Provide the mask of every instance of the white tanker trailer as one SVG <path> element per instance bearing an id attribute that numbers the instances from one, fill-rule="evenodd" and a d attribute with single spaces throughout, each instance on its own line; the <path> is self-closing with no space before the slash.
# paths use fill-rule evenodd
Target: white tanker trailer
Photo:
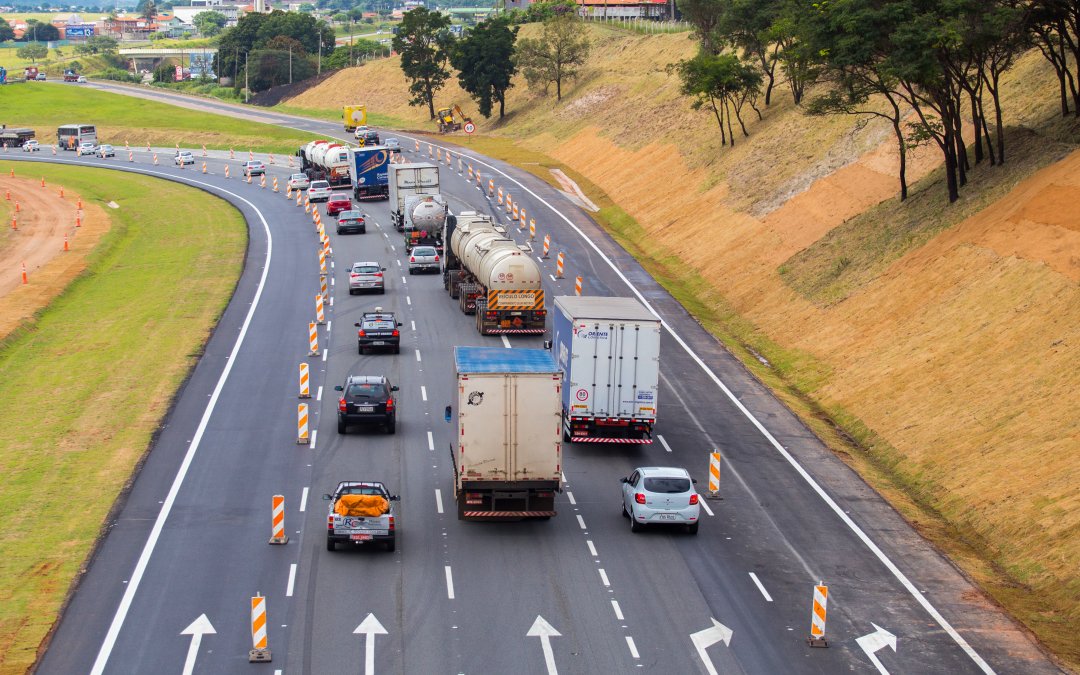
<path id="1" fill-rule="evenodd" d="M 426 245 L 434 246 L 442 252 L 443 246 L 442 234 L 448 211 L 448 206 L 444 198 L 439 194 L 428 194 L 426 195 L 410 195 L 405 198 L 404 223 L 404 243 L 406 252 L 410 252 L 414 246 Z"/>
<path id="2" fill-rule="evenodd" d="M 349 154 L 347 146 L 333 142 L 322 140 L 318 140 L 305 144 L 296 152 L 301 161 L 301 170 L 312 180 L 326 180 L 334 187 L 351 184 L 349 169 Z"/>
<path id="3" fill-rule="evenodd" d="M 546 310 L 540 269 L 528 250 L 505 236 L 505 228 L 495 225 L 490 217 L 470 211 L 446 217 L 443 238 L 447 249 L 442 261 L 444 284 L 452 298 L 457 298 L 462 311 L 467 314 L 475 313 L 477 330 L 482 334 L 542 334 L 545 330 Z"/>

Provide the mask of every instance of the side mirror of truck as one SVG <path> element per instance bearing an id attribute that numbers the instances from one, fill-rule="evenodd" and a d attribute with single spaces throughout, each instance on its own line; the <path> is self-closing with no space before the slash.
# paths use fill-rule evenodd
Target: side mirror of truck
<path id="1" fill-rule="evenodd" d="M 336 385 L 334 388 L 335 391 L 343 391 L 343 386 L 341 385 Z"/>
<path id="2" fill-rule="evenodd" d="M 447 423 L 450 423 L 452 418 L 452 408 L 450 405 L 446 405 L 444 412 L 444 418 Z"/>
<path id="3" fill-rule="evenodd" d="M 390 495 L 389 497 L 389 501 L 400 501 L 400 496 L 398 495 Z"/>
<path id="4" fill-rule="evenodd" d="M 323 494 L 321 498 L 325 501 L 332 501 L 334 497 L 330 494 Z"/>

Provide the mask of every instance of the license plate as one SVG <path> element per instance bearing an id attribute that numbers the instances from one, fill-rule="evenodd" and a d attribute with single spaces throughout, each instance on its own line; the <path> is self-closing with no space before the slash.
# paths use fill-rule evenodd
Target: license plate
<path id="1" fill-rule="evenodd" d="M 374 407 L 372 406 L 356 406 L 357 413 L 358 412 L 365 412 L 369 413 L 374 411 Z"/>
<path id="2" fill-rule="evenodd" d="M 372 341 L 371 345 L 376 346 L 383 346 L 386 344 L 385 341 Z"/>
<path id="3" fill-rule="evenodd" d="M 676 514 L 669 514 L 663 513 L 657 515 L 657 520 L 672 521 L 676 520 Z"/>
<path id="4" fill-rule="evenodd" d="M 350 540 L 357 541 L 368 541 L 372 539 L 372 534 L 350 534 Z"/>

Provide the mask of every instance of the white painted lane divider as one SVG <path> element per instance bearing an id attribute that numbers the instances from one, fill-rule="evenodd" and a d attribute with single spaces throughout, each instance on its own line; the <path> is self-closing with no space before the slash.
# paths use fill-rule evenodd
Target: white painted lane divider
<path id="1" fill-rule="evenodd" d="M 434 446 L 433 435 L 431 431 L 427 431 L 427 438 L 429 451 L 434 451 Z"/>
<path id="2" fill-rule="evenodd" d="M 437 513 L 442 514 L 444 513 L 443 506 L 442 498 L 440 489 L 435 489 L 435 495 L 436 501 Z"/>
<path id="3" fill-rule="evenodd" d="M 606 573 L 605 569 L 599 567 L 598 571 L 601 578 L 602 582 L 605 587 L 610 587 L 610 582 Z"/>
<path id="4" fill-rule="evenodd" d="M 323 391 L 323 387 L 324 386 L 320 385 L 317 390 L 316 401 L 321 401 Z"/>
<path id="5" fill-rule="evenodd" d="M 191 635 L 191 640 L 185 661 L 184 667 L 182 671 L 183 675 L 192 675 L 203 636 L 209 634 L 216 634 L 216 631 L 205 614 L 202 614 L 179 634 L 184 635 Z"/>
<path id="6" fill-rule="evenodd" d="M 410 320 L 411 329 L 414 333 L 416 330 L 415 322 L 414 320 Z"/>
<path id="7" fill-rule="evenodd" d="M 295 580 L 296 573 L 297 569 L 297 563 L 290 564 L 290 570 L 287 585 L 286 593 L 286 597 L 292 597 L 294 592 Z"/>
<path id="8" fill-rule="evenodd" d="M 317 428 L 311 432 L 311 438 L 310 449 L 314 450 L 316 446 L 316 439 L 318 431 Z"/>
<path id="9" fill-rule="evenodd" d="M 672 452 L 671 448 L 663 436 L 658 434 L 657 437 L 661 444 L 668 453 Z"/>
<path id="10" fill-rule="evenodd" d="M 453 583 L 451 566 L 448 565 L 444 567 L 445 571 L 445 575 L 447 588 L 448 599 L 455 599 L 454 587 Z"/>
<path id="11" fill-rule="evenodd" d="M 580 529 L 584 530 L 587 529 L 584 521 L 582 516 L 580 514 L 576 516 L 576 517 L 580 527 Z"/>
<path id="12" fill-rule="evenodd" d="M 407 304 L 411 306 L 411 298 L 410 296 L 406 296 L 406 298 Z"/>
<path id="13" fill-rule="evenodd" d="M 573 505 L 577 504 L 575 497 L 574 497 L 572 492 L 568 491 L 567 490 L 566 494 L 570 503 Z"/>
<path id="14" fill-rule="evenodd" d="M 597 550 L 592 540 L 587 540 L 586 543 L 592 557 L 597 558 L 598 556 Z"/>
<path id="15" fill-rule="evenodd" d="M 621 621 L 625 620 L 623 613 L 621 609 L 620 605 L 617 600 L 611 600 L 611 604 L 615 615 L 617 620 Z"/>
<path id="16" fill-rule="evenodd" d="M 528 637 L 539 637 L 540 639 L 546 667 L 548 675 L 557 675 L 557 671 L 553 652 L 550 641 L 552 637 L 558 637 L 562 635 L 545 620 L 539 614 L 526 635 Z"/>
<path id="17" fill-rule="evenodd" d="M 511 344 L 506 335 L 504 334 L 499 336 L 501 337 L 504 347 L 508 349 L 511 348 Z"/>
<path id="18" fill-rule="evenodd" d="M 705 500 L 699 500 L 700 505 L 711 518 L 715 515 Z"/>
<path id="19" fill-rule="evenodd" d="M 636 647 L 636 645 L 632 636 L 627 636 L 625 637 L 627 645 L 632 657 L 635 659 L 639 659 L 640 657 L 639 653 Z"/>
<path id="20" fill-rule="evenodd" d="M 424 401 L 428 401 L 427 396 L 426 387 L 423 385 L 421 385 L 421 390 L 422 400 Z"/>
<path id="21" fill-rule="evenodd" d="M 766 600 L 768 602 L 774 602 L 770 595 L 765 588 L 762 583 L 754 572 L 749 572 L 749 575 L 755 584 Z"/>
<path id="22" fill-rule="evenodd" d="M 415 353 L 416 360 L 417 362 L 421 362 L 421 352 L 418 350 L 416 350 Z"/>
<path id="23" fill-rule="evenodd" d="M 302 491 L 301 499 L 300 501 L 299 512 L 304 512 L 306 509 L 306 504 L 309 492 L 309 487 L 305 486 Z"/>

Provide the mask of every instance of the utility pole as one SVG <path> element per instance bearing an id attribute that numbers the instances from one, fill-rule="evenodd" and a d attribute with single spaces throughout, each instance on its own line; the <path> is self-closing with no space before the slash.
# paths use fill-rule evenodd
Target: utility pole
<path id="1" fill-rule="evenodd" d="M 248 61 L 246 58 L 245 63 L 245 103 L 249 103 L 249 99 L 248 76 Z"/>
<path id="2" fill-rule="evenodd" d="M 321 38 L 321 33 L 320 31 L 319 42 L 318 58 L 317 73 L 317 78 L 321 76 L 321 56 L 322 48 L 323 44 Z"/>
<path id="3" fill-rule="evenodd" d="M 292 60 L 292 48 L 290 43 L 289 48 L 289 84 L 293 84 Z"/>

